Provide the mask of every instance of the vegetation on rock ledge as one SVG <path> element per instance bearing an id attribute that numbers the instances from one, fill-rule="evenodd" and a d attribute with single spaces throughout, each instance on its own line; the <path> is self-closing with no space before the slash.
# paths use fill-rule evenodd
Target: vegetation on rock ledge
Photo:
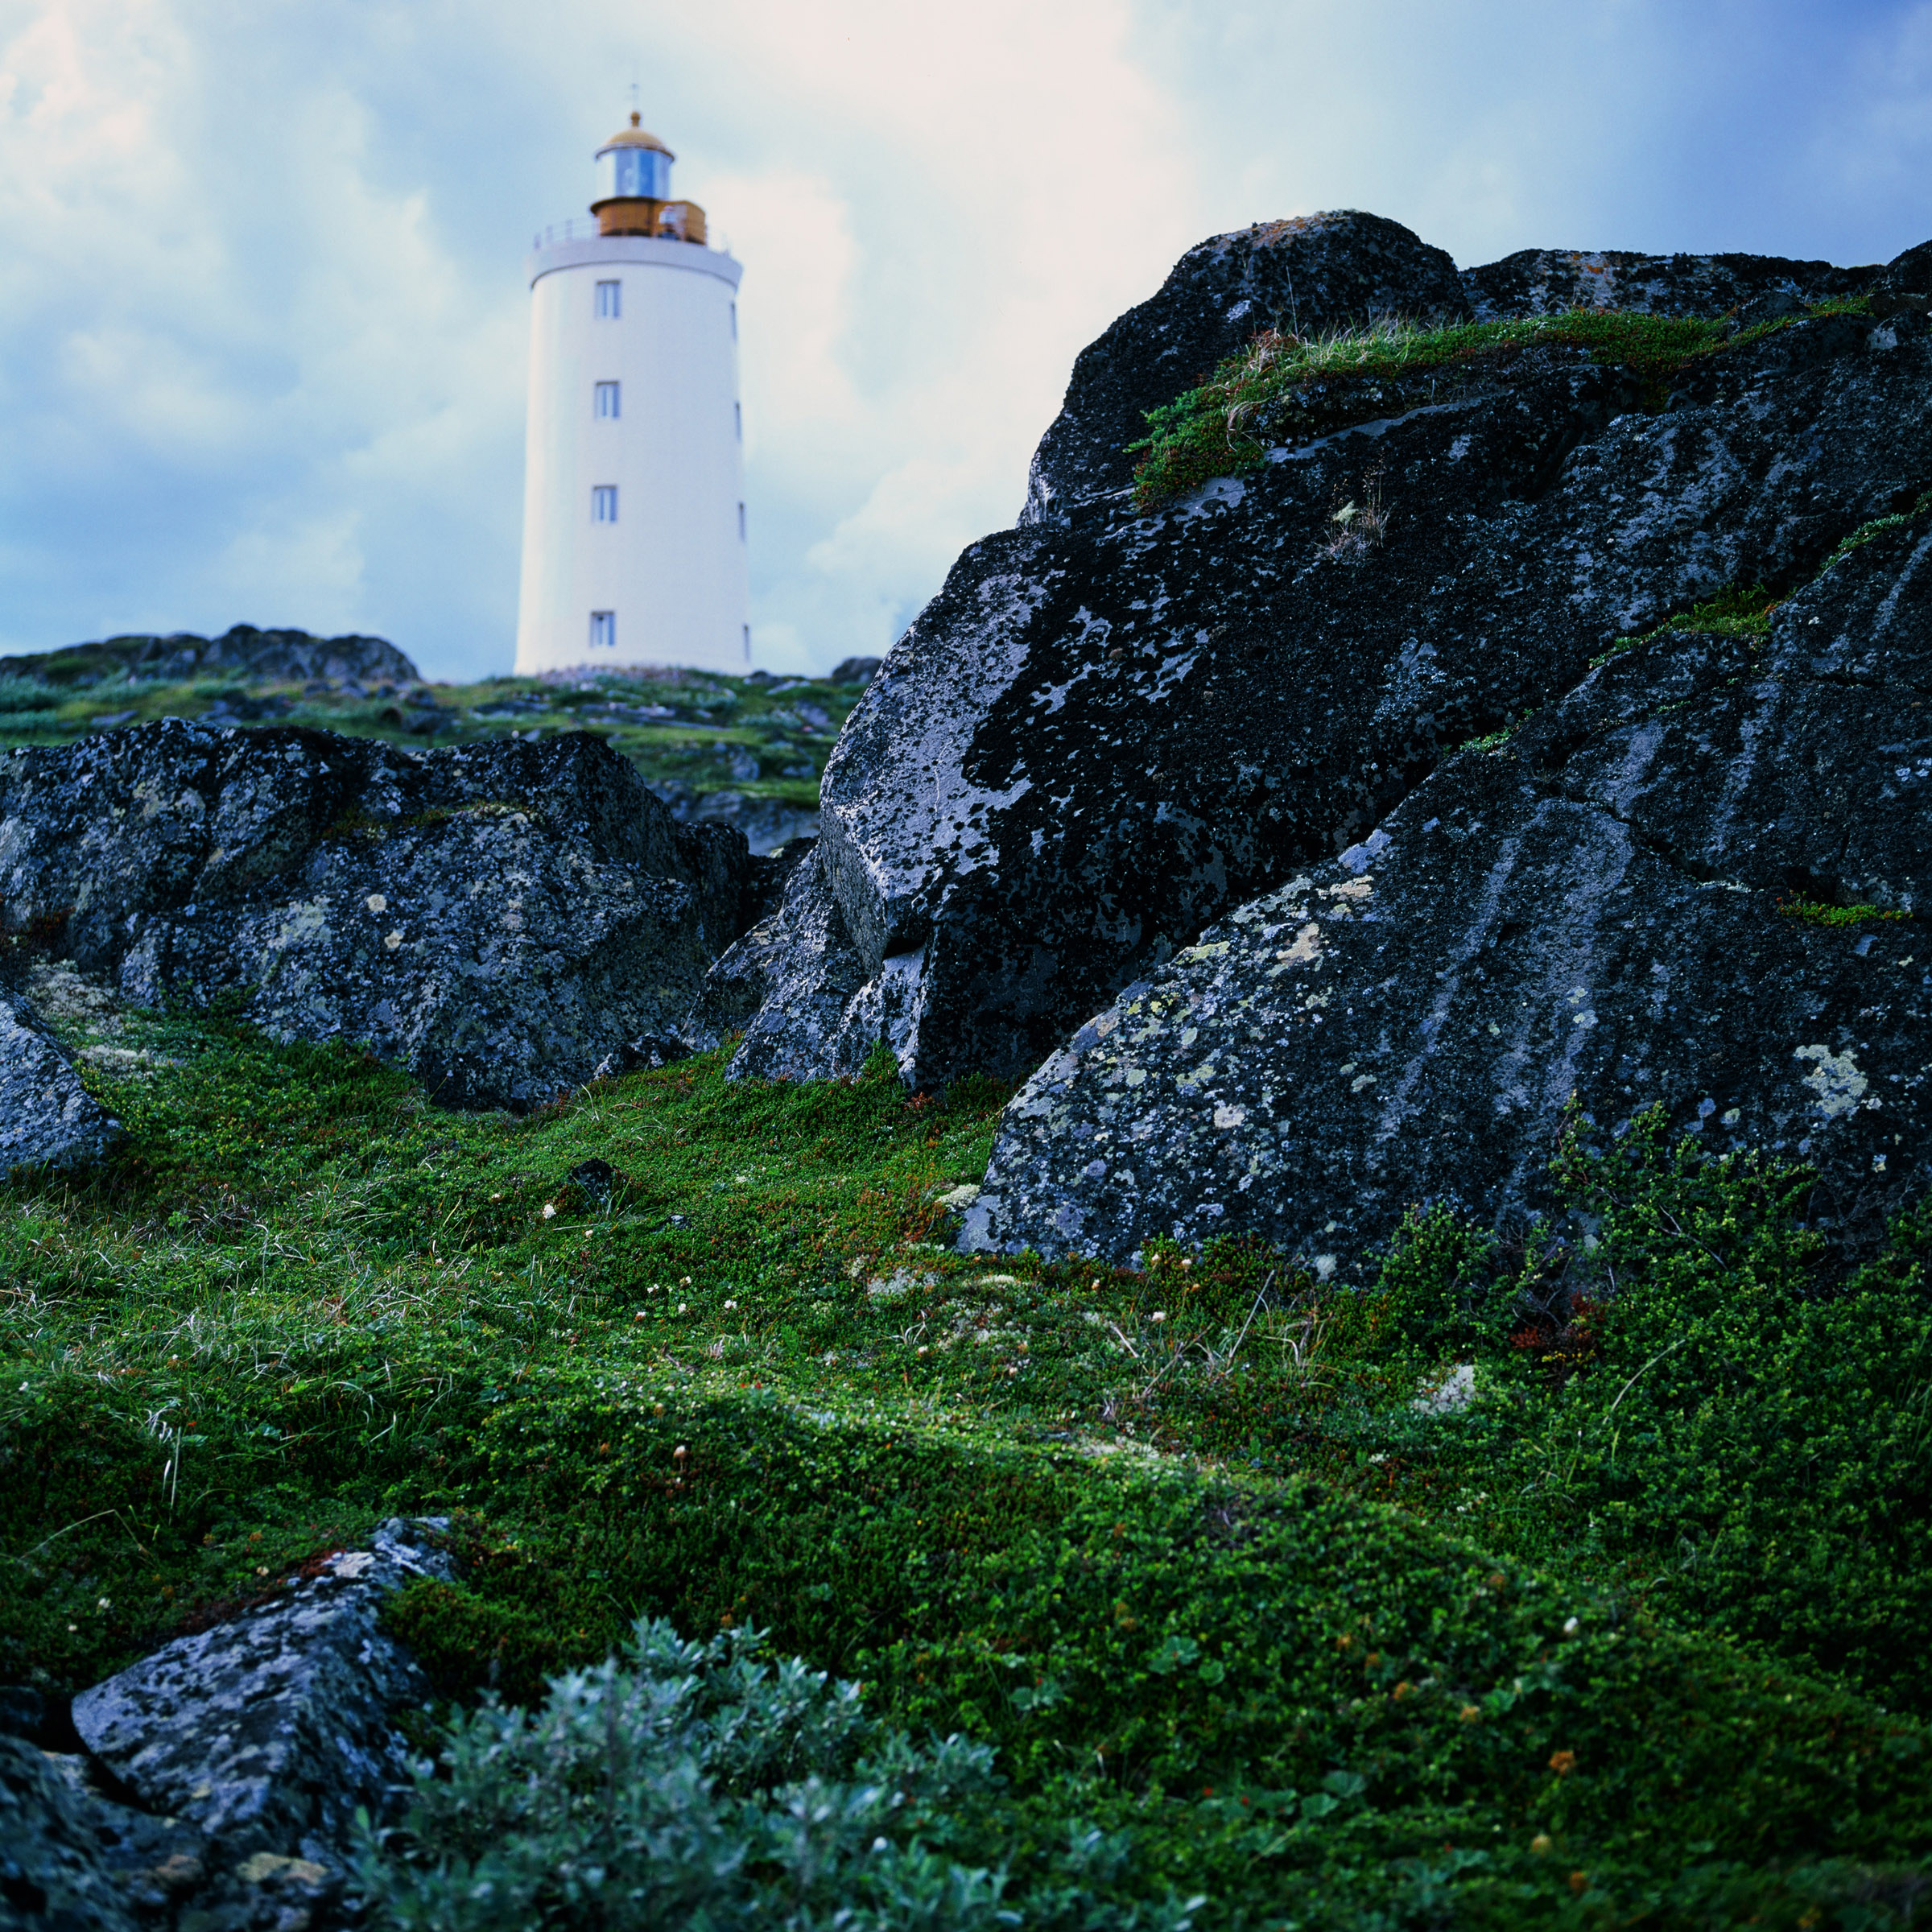
<path id="1" fill-rule="evenodd" d="M 1567 352 L 1629 371 L 1652 407 L 1662 406 L 1670 381 L 1694 361 L 1756 341 L 1791 324 L 1787 318 L 1737 331 L 1727 318 L 1670 318 L 1616 310 L 1577 309 L 1558 315 L 1426 327 L 1392 316 L 1307 338 L 1272 329 L 1259 332 L 1244 352 L 1224 361 L 1208 380 L 1146 414 L 1150 433 L 1129 450 L 1146 452 L 1135 470 L 1135 500 L 1148 507 L 1220 477 L 1236 475 L 1259 466 L 1269 448 L 1303 441 L 1357 423 L 1392 415 L 1444 398 L 1532 350 Z M 1863 299 L 1817 305 L 1814 315 L 1864 311 Z"/>

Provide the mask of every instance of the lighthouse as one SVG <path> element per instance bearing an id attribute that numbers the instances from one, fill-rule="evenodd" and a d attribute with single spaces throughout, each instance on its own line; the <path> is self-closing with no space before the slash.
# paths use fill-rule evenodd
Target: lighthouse
<path id="1" fill-rule="evenodd" d="M 650 663 L 743 673 L 750 659 L 741 412 L 737 373 L 738 262 L 708 242 L 704 209 L 671 196 L 671 151 L 633 114 L 597 154 L 600 179 L 592 225 L 573 221 L 539 236 L 526 264 L 532 297 L 523 530 L 516 672 Z"/>

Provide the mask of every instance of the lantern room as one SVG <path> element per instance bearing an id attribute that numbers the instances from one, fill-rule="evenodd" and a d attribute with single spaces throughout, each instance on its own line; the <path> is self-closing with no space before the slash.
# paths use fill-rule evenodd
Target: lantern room
<path id="1" fill-rule="evenodd" d="M 597 152 L 598 199 L 590 205 L 603 234 L 638 234 L 704 243 L 706 239 L 704 213 L 697 204 L 670 198 L 671 167 L 675 156 L 655 135 L 642 128 L 638 113 L 633 111 L 629 126 L 613 135 Z"/>

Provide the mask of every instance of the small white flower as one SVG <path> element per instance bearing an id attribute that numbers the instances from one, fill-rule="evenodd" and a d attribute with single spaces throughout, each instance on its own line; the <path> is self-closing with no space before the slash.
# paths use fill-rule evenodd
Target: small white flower
<path id="1" fill-rule="evenodd" d="M 547 1221 L 555 1217 L 558 1211 L 555 1204 L 546 1203 L 542 1212 L 542 1219 Z"/>
<path id="2" fill-rule="evenodd" d="M 1573 1636 L 1580 1627 L 1580 1620 L 1573 1615 L 1567 1620 L 1563 1628 L 1564 1636 Z"/>
<path id="3" fill-rule="evenodd" d="M 687 1277 L 680 1278 L 679 1286 L 688 1288 L 691 1284 L 691 1278 Z"/>
<path id="4" fill-rule="evenodd" d="M 1150 1320 L 1155 1323 L 1165 1323 L 1166 1317 L 1164 1311 L 1156 1311 L 1151 1315 Z"/>
<path id="5" fill-rule="evenodd" d="M 929 1353 L 929 1348 L 926 1345 L 919 1345 L 917 1349 L 917 1356 L 924 1356 Z"/>
<path id="6" fill-rule="evenodd" d="M 739 1306 L 738 1301 L 733 1298 L 725 1300 L 723 1305 L 725 1311 L 735 1311 Z"/>
<path id="7" fill-rule="evenodd" d="M 111 1608 L 111 1599 L 103 1596 L 97 1600 L 97 1609 L 101 1612 L 105 1612 Z"/>
<path id="8" fill-rule="evenodd" d="M 689 1303 L 681 1302 L 678 1306 L 677 1312 L 680 1315 L 688 1312 L 689 1309 Z"/>

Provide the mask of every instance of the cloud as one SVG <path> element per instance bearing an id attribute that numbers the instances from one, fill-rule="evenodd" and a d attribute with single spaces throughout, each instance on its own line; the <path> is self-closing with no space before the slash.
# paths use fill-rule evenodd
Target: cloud
<path id="1" fill-rule="evenodd" d="M 1920 240 L 1932 82 L 1932 6 L 1596 0 L 1319 6 L 1311 0 L 989 0 L 968 11 L 852 0 L 724 0 L 704 9 L 597 0 L 543 14 L 502 0 L 363 0 L 353 8 L 259 0 L 15 0 L 0 39 L 0 645 L 19 650 L 134 628 L 220 629 L 237 620 L 380 631 L 441 675 L 507 668 L 516 610 L 530 234 L 590 199 L 590 150 L 622 117 L 634 68 L 646 120 L 679 151 L 678 180 L 747 266 L 741 306 L 756 645 L 763 661 L 802 668 L 881 648 L 938 585 L 960 547 L 1016 514 L 1029 457 L 1080 349 L 1204 234 L 1319 206 L 1367 206 L 1405 221 L 1467 262 L 1531 245 L 1752 248 L 1870 260 Z"/>

